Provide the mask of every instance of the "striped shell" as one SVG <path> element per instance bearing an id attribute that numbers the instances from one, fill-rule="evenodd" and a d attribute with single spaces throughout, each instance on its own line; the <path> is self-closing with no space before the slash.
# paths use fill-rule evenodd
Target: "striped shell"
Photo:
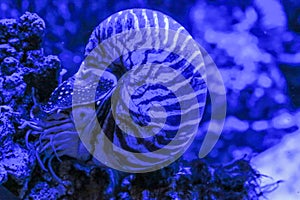
<path id="1" fill-rule="evenodd" d="M 148 172 L 164 167 L 177 159 L 189 146 L 198 131 L 198 127 L 204 110 L 207 88 L 205 81 L 205 73 L 203 59 L 197 44 L 183 27 L 171 18 L 157 11 L 145 9 L 131 9 L 118 12 L 110 16 L 95 28 L 86 47 L 85 54 L 86 58 L 75 75 L 60 85 L 53 93 L 48 104 L 44 108 L 46 112 L 50 112 L 72 108 L 73 120 L 82 142 L 95 159 L 108 166 L 125 172 Z"/>

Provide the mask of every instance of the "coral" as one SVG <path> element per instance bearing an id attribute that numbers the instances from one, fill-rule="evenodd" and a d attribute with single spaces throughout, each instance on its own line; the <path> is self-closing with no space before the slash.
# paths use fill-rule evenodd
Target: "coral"
<path id="1" fill-rule="evenodd" d="M 120 184 L 119 192 L 117 193 L 118 199 L 201 199 L 205 200 L 212 199 L 256 199 L 265 194 L 259 183 L 261 175 L 251 167 L 249 161 L 242 159 L 226 165 L 212 166 L 202 160 L 196 160 L 189 162 L 178 161 L 158 171 L 144 174 L 129 174 L 125 175 Z"/>
<path id="2" fill-rule="evenodd" d="M 8 174 L 6 170 L 2 164 L 0 166 L 0 184 L 1 184 L 7 181 L 8 177 Z"/>
<path id="3" fill-rule="evenodd" d="M 36 94 L 37 94 L 41 102 L 45 102 L 48 99 L 52 92 L 57 86 L 58 82 L 56 78 L 58 69 L 60 69 L 60 60 L 55 56 L 50 55 L 48 56 L 43 56 L 43 52 L 39 50 L 35 50 L 31 51 L 27 52 L 26 66 L 33 66 L 35 67 L 25 69 L 24 77 L 24 81 L 30 86 L 35 88 L 37 90 Z"/>
<path id="4" fill-rule="evenodd" d="M 28 189 L 27 187 L 34 169 L 36 160 L 34 153 L 31 149 L 27 149 L 24 145 L 24 130 L 18 129 L 27 118 L 29 120 L 32 107 L 38 101 L 42 102 L 49 98 L 52 91 L 57 85 L 57 73 L 60 68 L 60 60 L 55 56 L 45 56 L 41 47 L 45 26 L 44 21 L 36 14 L 27 12 L 18 19 L 4 19 L 0 20 L 0 88 L 0 138 L 1 144 L 0 149 L 1 183 L 12 189 L 13 192 L 21 197 L 24 196 Z"/>
<path id="5" fill-rule="evenodd" d="M 22 194 L 27 190 L 27 185 L 31 175 L 31 171 L 33 170 L 35 162 L 35 158 L 30 150 L 25 149 L 19 144 L 14 142 L 14 138 L 16 133 L 13 123 L 14 119 L 20 117 L 17 113 L 13 111 L 11 107 L 5 106 L 0 106 L 0 135 L 1 143 L 0 150 L 1 154 L 0 155 L 1 177 L 1 183 L 9 185 L 14 184 L 14 192 Z"/>
<path id="6" fill-rule="evenodd" d="M 4 57 L 1 67 L 1 74 L 7 75 L 11 75 L 17 71 L 19 66 L 19 63 L 17 59 L 13 57 L 6 57 L 5 59 Z"/>
<path id="7" fill-rule="evenodd" d="M 42 39 L 44 35 L 45 24 L 43 19 L 40 18 L 37 14 L 28 12 L 24 12 L 26 13 L 22 15 L 19 20 L 18 27 L 18 35 L 22 45 L 21 46 L 23 50 L 30 50 L 39 49 L 41 46 Z"/>
<path id="8" fill-rule="evenodd" d="M 15 19 L 1 19 L 0 22 L 0 33 L 1 41 L 0 39 L 1 44 L 7 43 L 12 38 L 18 37 L 17 36 L 18 33 L 17 28 L 17 20 Z"/>
<path id="9" fill-rule="evenodd" d="M 33 102 L 32 98 L 37 98 L 42 102 L 49 98 L 51 92 L 57 85 L 57 72 L 60 67 L 60 60 L 55 56 L 44 56 L 41 46 L 45 26 L 43 20 L 36 15 L 28 12 L 27 12 L 17 20 L 11 19 L 4 19 L 0 20 L 1 41 L 0 42 L 0 87 L 2 91 L 0 95 L 1 105 L 9 106 L 25 118 L 29 113 Z M 36 90 L 36 95 L 32 97 L 32 89 Z M 38 84 L 37 81 L 41 81 Z"/>
<path id="10" fill-rule="evenodd" d="M 55 187 L 51 187 L 48 183 L 44 182 L 38 182 L 31 191 L 29 195 L 25 199 L 25 200 L 29 199 L 33 199 L 50 200 L 55 200 L 61 197 L 65 194 L 65 188 L 59 185 L 60 186 Z"/>
<path id="11" fill-rule="evenodd" d="M 109 170 L 98 168 L 100 167 L 89 166 L 85 166 L 80 164 L 76 162 L 73 162 L 69 160 L 63 160 L 58 166 L 58 175 L 63 178 L 64 181 L 68 181 L 72 183 L 68 189 L 68 193 L 63 196 L 64 199 L 107 199 L 111 195 L 107 189 L 108 186 L 112 180 L 109 174 Z"/>

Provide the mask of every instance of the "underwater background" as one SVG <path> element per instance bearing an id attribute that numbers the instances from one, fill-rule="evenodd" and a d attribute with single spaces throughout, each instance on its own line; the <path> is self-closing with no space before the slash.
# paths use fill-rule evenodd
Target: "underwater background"
<path id="1" fill-rule="evenodd" d="M 0 44 L 0 134 L 1 145 L 0 162 L 0 183 L 21 199 L 211 199 L 259 199 L 265 197 L 272 199 L 300 199 L 300 175 L 299 170 L 300 163 L 298 139 L 300 135 L 300 0 L 251 0 L 239 1 L 235 0 L 153 1 L 140 0 L 118 1 L 67 0 L 53 1 L 13 1 L 1 0 L 0 5 Z M 114 13 L 129 8 L 147 8 L 160 11 L 168 15 L 183 25 L 198 43 L 204 47 L 217 65 L 225 84 L 227 99 L 227 112 L 225 124 L 221 136 L 213 150 L 202 161 L 198 157 L 199 148 L 205 135 L 199 133 L 189 149 L 178 162 L 151 174 L 123 175 L 117 186 L 112 186 L 109 172 L 100 168 L 87 169 L 73 163 L 71 159 L 66 158 L 61 162 L 53 160 L 53 165 L 58 176 L 73 183 L 69 189 L 59 184 L 39 168 L 34 150 L 27 148 L 25 142 L 26 131 L 19 128 L 24 120 L 29 120 L 31 108 L 35 105 L 31 88 L 35 88 L 40 102 L 47 102 L 52 92 L 59 85 L 58 72 L 65 72 L 61 78 L 65 80 L 76 73 L 84 58 L 85 46 L 94 28 L 107 17 Z M 200 126 L 201 132 L 206 132 L 210 117 L 210 102 L 208 97 L 205 113 Z M 110 187 L 118 187 L 117 192 L 111 194 Z"/>

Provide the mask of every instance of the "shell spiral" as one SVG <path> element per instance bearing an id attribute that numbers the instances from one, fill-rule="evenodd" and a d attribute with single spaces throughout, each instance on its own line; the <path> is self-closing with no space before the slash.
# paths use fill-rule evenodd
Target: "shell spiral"
<path id="1" fill-rule="evenodd" d="M 89 152 L 93 155 L 95 159 L 108 166 L 125 172 L 145 172 L 157 170 L 171 163 L 181 156 L 191 143 L 198 131 L 198 127 L 204 110 L 207 90 L 203 58 L 197 44 L 186 30 L 174 20 L 161 12 L 145 9 L 131 9 L 118 12 L 110 16 L 94 29 L 85 50 L 86 57 L 79 70 L 74 76 L 60 86 L 53 96 L 63 93 L 65 97 L 60 100 L 51 101 L 48 110 L 72 107 L 73 119 L 81 140 Z M 68 94 L 61 89 L 68 90 Z"/>

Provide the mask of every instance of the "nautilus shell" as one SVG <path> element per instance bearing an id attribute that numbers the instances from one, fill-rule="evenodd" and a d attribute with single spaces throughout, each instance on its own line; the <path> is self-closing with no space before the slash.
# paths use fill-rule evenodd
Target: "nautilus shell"
<path id="1" fill-rule="evenodd" d="M 47 105 L 42 108 L 49 115 L 41 122 L 35 125 L 36 129 L 29 134 L 40 135 L 40 139 L 38 143 L 39 155 L 44 152 L 49 152 L 58 156 L 66 155 L 80 160 L 91 161 L 111 167 L 118 170 L 129 172 L 148 172 L 164 167 L 179 158 L 189 146 L 198 132 L 199 125 L 205 105 L 207 89 L 205 68 L 203 58 L 198 45 L 184 28 L 184 27 L 168 16 L 157 11 L 145 9 L 132 9 L 119 12 L 110 16 L 94 29 L 85 50 L 85 58 L 76 74 L 61 84 L 53 93 Z"/>

